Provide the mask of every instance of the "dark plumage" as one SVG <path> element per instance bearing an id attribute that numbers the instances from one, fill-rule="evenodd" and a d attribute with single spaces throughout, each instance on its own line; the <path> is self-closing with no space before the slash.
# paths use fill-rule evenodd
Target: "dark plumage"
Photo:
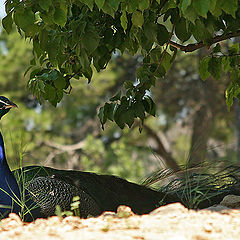
<path id="1" fill-rule="evenodd" d="M 39 191 L 37 186 L 45 186 L 47 189 L 40 193 L 42 195 L 35 198 L 36 200 L 43 199 L 43 205 L 48 199 L 44 200 L 44 196 L 50 196 L 53 190 L 52 186 L 58 189 L 66 186 L 68 190 L 65 190 L 71 198 L 76 195 L 81 194 L 82 198 L 87 200 L 81 200 L 80 210 L 86 213 L 84 216 L 90 215 L 95 216 L 104 211 L 116 211 L 119 205 L 125 205 L 130 206 L 135 213 L 140 214 L 148 213 L 157 207 L 161 202 L 168 203 L 178 201 L 174 197 L 168 194 L 155 191 L 143 186 L 135 184 L 114 176 L 106 175 L 98 175 L 94 173 L 69 170 L 59 170 L 47 167 L 33 166 L 29 166 L 17 171 L 16 169 L 15 174 L 19 175 L 23 174 L 25 179 L 29 185 L 27 185 L 27 189 L 35 194 Z M 54 213 L 56 204 L 50 204 L 54 208 L 49 212 Z M 63 191 L 57 196 L 63 195 Z M 61 200 L 53 200 L 57 202 Z M 81 210 L 82 207 L 85 210 Z"/>

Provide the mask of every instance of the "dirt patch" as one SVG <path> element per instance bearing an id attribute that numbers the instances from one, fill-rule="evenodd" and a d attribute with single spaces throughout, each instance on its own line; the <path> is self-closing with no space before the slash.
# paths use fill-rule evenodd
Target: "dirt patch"
<path id="1" fill-rule="evenodd" d="M 52 239 L 99 239 L 103 240 L 108 239 L 117 239 L 122 240 L 133 239 L 160 240 L 158 239 L 171 240 L 183 240 L 187 239 L 196 240 L 214 239 L 219 240 L 225 240 L 240 239 L 240 210 L 237 210 L 224 208 L 217 212 L 216 211 L 204 210 L 199 211 L 189 210 L 180 204 L 176 203 L 161 207 L 146 215 L 139 216 L 132 213 L 126 206 L 119 209 L 118 213 L 107 212 L 96 218 L 81 219 L 77 217 L 68 217 L 64 218 L 56 217 L 51 217 L 47 219 L 38 219 L 31 223 L 23 223 L 16 214 L 11 214 L 9 218 L 5 219 L 0 222 L 0 239 L 21 239 L 25 240 Z"/>

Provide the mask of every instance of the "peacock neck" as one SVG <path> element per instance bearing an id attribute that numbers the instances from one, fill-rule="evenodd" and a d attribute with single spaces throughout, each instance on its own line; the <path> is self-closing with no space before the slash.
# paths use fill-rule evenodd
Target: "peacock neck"
<path id="1" fill-rule="evenodd" d="M 0 169 L 3 168 L 7 168 L 5 167 L 9 168 L 7 163 L 6 158 L 4 144 L 3 138 L 1 132 L 0 133 Z"/>

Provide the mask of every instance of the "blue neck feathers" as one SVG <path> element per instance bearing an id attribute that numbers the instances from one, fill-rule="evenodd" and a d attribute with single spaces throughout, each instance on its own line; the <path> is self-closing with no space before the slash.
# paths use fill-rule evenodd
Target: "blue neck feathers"
<path id="1" fill-rule="evenodd" d="M 0 132 L 0 218 L 2 214 L 3 216 L 8 215 L 9 212 L 13 212 L 18 213 L 20 210 L 20 206 L 15 201 L 19 202 L 20 196 L 19 186 L 18 186 L 17 182 L 8 165 L 6 159 L 4 145 L 2 134 Z"/>
<path id="2" fill-rule="evenodd" d="M 2 134 L 0 132 L 0 168 L 6 167 L 4 166 L 7 165 L 8 165 L 6 159 L 4 145 Z"/>

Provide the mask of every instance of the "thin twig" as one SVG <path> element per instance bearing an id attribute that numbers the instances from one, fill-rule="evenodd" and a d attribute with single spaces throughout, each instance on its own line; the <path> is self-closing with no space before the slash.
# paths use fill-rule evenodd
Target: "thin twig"
<path id="1" fill-rule="evenodd" d="M 218 36 L 214 37 L 208 44 L 203 43 L 202 41 L 194 44 L 189 44 L 185 46 L 183 45 L 181 45 L 172 41 L 169 42 L 169 46 L 170 45 L 185 52 L 192 52 L 198 49 L 205 47 L 209 48 L 212 44 L 229 39 L 235 37 L 240 36 L 240 30 L 237 31 L 237 32 L 225 34 Z"/>

